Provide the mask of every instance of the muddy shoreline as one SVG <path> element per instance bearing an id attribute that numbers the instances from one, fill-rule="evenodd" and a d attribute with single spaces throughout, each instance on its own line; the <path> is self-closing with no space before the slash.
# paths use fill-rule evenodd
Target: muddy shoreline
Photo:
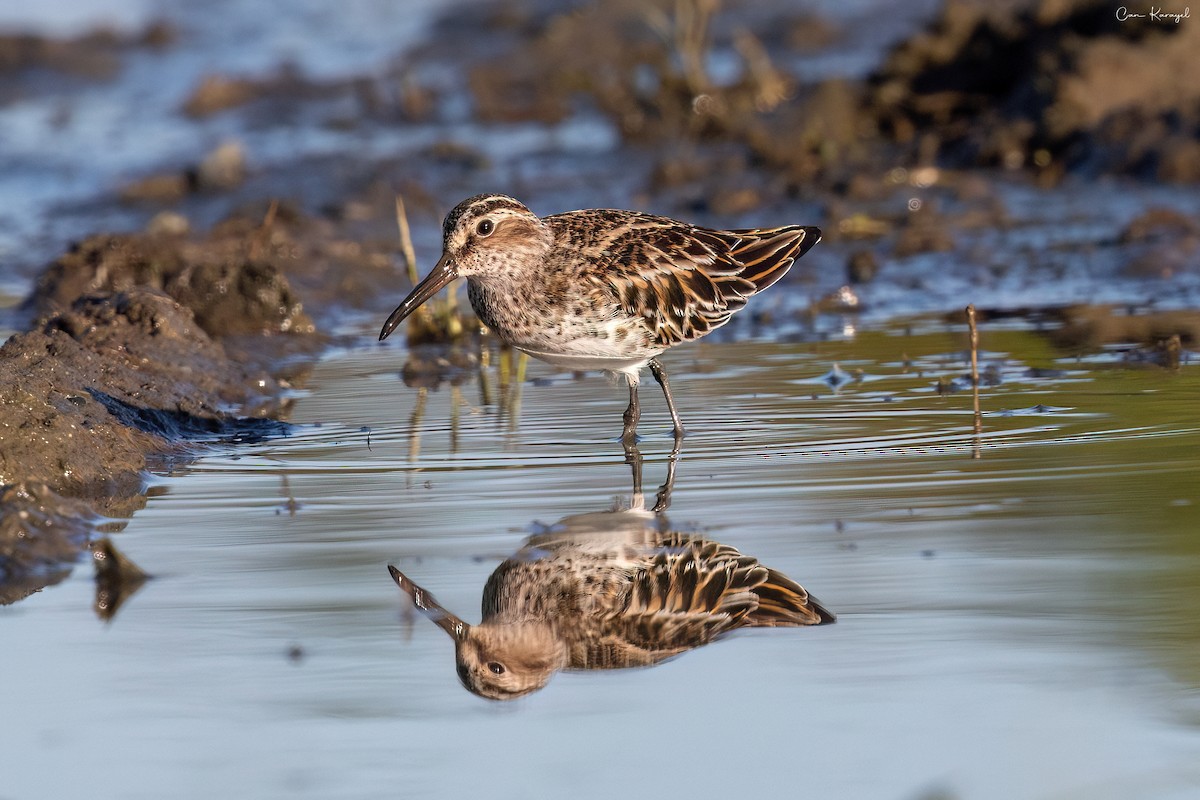
<path id="1" fill-rule="evenodd" d="M 329 236 L 329 228 L 274 209 L 267 224 L 233 217 L 202 238 L 156 233 L 95 236 L 78 243 L 45 269 L 20 310 L 33 324 L 0 346 L 0 588 L 0 599 L 8 603 L 61 578 L 89 543 L 99 519 L 127 517 L 144 503 L 144 471 L 194 457 L 208 446 L 233 444 L 287 434 L 288 390 L 302 386 L 306 371 L 332 339 L 319 332 L 292 283 L 307 284 L 307 295 L 330 313 L 347 288 L 317 276 L 353 273 L 358 284 L 394 282 L 388 257 L 369 257 Z"/>
<path id="2" fill-rule="evenodd" d="M 201 74 L 175 111 L 186 125 L 233 118 L 248 131 L 283 128 L 354 131 L 366 139 L 390 131 L 431 134 L 397 153 L 304 154 L 267 163 L 234 140 L 101 191 L 92 202 L 55 210 L 87 226 L 99 207 L 118 206 L 137 232 L 104 232 L 81 238 L 44 266 L 11 257 L 6 269 L 30 278 L 34 289 L 12 318 L 22 331 L 0 347 L 0 602 L 10 602 L 64 577 L 93 538 L 98 518 L 126 517 L 141 506 L 144 471 L 219 444 L 287 433 L 288 391 L 303 385 L 305 371 L 333 340 L 344 314 L 384 312 L 408 288 L 396 228 L 395 196 L 405 196 L 419 252 L 433 263 L 442 213 L 463 197 L 486 188 L 512 191 L 540 212 L 590 205 L 635 206 L 731 228 L 786 217 L 823 226 L 826 241 L 775 291 L 790 302 L 749 313 L 720 335 L 828 336 L 815 319 L 869 311 L 871 298 L 900 297 L 887 313 L 955 309 L 971 301 L 1000 315 L 1013 311 L 985 299 L 999 286 L 1060 281 L 1083 250 L 1090 279 L 1135 287 L 1134 313 L 1053 304 L 1054 345 L 1069 355 L 1123 341 L 1153 364 L 1174 368 L 1198 345 L 1200 325 L 1188 309 L 1148 320 L 1144 310 L 1179 302 L 1200 275 L 1200 220 L 1194 207 L 1134 208 L 1099 233 L 1060 243 L 1036 229 L 1040 208 L 1014 208 L 999 181 L 1052 188 L 1104 176 L 1185 184 L 1200 181 L 1200 89 L 1165 78 L 1200 70 L 1199 26 L 1117 21 L 1106 4 L 1086 1 L 1015 4 L 1005 10 L 951 2 L 863 77 L 809 80 L 792 61 L 840 43 L 837 25 L 798 18 L 786 3 L 723 9 L 688 22 L 648 17 L 633 6 L 528 0 L 510 5 L 476 4 L 434 23 L 427 45 L 404 52 L 379 73 L 322 80 L 286 64 L 260 75 Z M 96 34 L 61 41 L 21 35 L 0 37 L 0 106 L 42 91 L 72 92 L 119 77 L 123 60 L 169 51 L 181 34 L 167 22 L 130 35 Z M 972 296 L 934 291 L 946 276 L 961 280 Z M 532 132 L 535 144 L 506 155 L 501 143 Z M 436 384 L 442 373 L 415 364 L 408 371 Z M 606 144 L 569 145 L 572 135 Z M 596 46 L 618 36 L 624 48 Z"/>

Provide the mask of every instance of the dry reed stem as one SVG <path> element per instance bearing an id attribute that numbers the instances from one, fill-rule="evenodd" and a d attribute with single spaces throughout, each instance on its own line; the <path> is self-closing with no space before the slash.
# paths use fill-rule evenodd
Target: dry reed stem
<path id="1" fill-rule="evenodd" d="M 272 199 L 266 212 L 263 220 L 251 243 L 248 257 L 248 261 L 255 261 L 259 258 L 260 252 L 269 240 L 277 214 L 279 203 L 278 199 Z"/>
<path id="2" fill-rule="evenodd" d="M 406 273 L 411 283 L 415 287 L 419 281 L 415 251 L 412 241 L 411 232 L 402 195 L 397 194 L 395 204 L 401 251 L 405 264 Z M 407 340 L 411 342 L 428 340 L 437 331 L 433 313 L 427 306 L 421 306 L 414 311 L 407 330 Z"/>
<path id="3" fill-rule="evenodd" d="M 410 228 L 402 195 L 397 194 L 395 202 L 397 222 L 399 231 L 401 250 L 402 255 L 405 261 L 406 272 L 414 287 L 419 279 L 416 262 L 415 250 L 412 242 Z"/>

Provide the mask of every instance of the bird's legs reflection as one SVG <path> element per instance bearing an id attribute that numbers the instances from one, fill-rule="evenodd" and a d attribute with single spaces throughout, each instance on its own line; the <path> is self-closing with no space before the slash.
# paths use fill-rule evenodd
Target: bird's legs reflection
<path id="1" fill-rule="evenodd" d="M 643 471 L 644 459 L 637 444 L 624 444 L 625 462 L 631 466 L 632 476 L 632 489 L 631 508 L 640 509 L 645 508 L 643 493 Z M 650 512 L 657 514 L 666 511 L 669 507 L 676 477 L 676 469 L 680 453 L 680 440 L 676 438 L 674 446 L 667 457 L 667 477 L 656 493 L 656 501 Z"/>

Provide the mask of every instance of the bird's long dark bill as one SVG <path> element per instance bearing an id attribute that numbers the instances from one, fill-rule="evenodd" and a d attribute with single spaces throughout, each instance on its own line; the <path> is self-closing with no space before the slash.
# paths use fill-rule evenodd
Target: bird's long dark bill
<path id="1" fill-rule="evenodd" d="M 392 565 L 388 565 L 389 572 L 399 587 L 411 597 L 415 606 L 436 624 L 454 638 L 456 642 L 463 639 L 470 626 L 438 604 L 431 594 L 416 585 L 402 573 Z"/>
<path id="2" fill-rule="evenodd" d="M 380 341 L 386 339 L 413 311 L 431 298 L 441 289 L 457 277 L 457 271 L 447 256 L 443 255 L 432 271 L 422 280 L 417 285 L 406 299 L 393 311 L 384 324 L 379 337 Z"/>

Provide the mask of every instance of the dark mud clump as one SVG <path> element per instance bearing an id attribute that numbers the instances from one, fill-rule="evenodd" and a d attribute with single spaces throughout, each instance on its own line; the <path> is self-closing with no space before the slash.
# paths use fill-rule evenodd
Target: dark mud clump
<path id="1" fill-rule="evenodd" d="M 190 309 L 199 328 L 211 335 L 290 332 L 311 333 L 315 329 L 300 301 L 276 265 L 262 258 L 222 252 L 220 248 L 185 248 L 174 236 L 106 235 L 94 236 L 72 247 L 43 273 L 26 307 L 41 313 L 60 311 L 79 296 L 99 292 L 121 292 L 140 286 L 158 289 Z"/>
<path id="2" fill-rule="evenodd" d="M 1101 0 L 1046 0 L 1025 8 L 950 1 L 927 29 L 896 48 L 871 80 L 870 109 L 883 134 L 914 153 L 934 153 L 945 165 L 966 167 L 978 165 L 1033 169 L 1053 178 L 1069 171 L 1087 173 L 1128 173 L 1170 181 L 1200 181 L 1200 86 L 1191 76 L 1200 75 L 1200 26 L 1150 16 L 1121 18 L 1115 4 Z"/>
<path id="3" fill-rule="evenodd" d="M 1127 362 L 1156 364 L 1173 368 L 1179 366 L 1185 352 L 1200 346 L 1200 312 L 1184 310 L 1139 314 L 1129 314 L 1109 306 L 1081 305 L 1067 307 L 1058 311 L 1059 326 L 1049 332 L 1049 339 L 1059 348 L 1072 355 L 1084 355 L 1104 349 L 1117 348 Z"/>
<path id="4" fill-rule="evenodd" d="M 37 317 L 28 331 L 14 335 L 0 349 L 0 482 L 5 500 L 0 509 L 0 587 L 9 601 L 64 575 L 90 537 L 98 515 L 125 516 L 140 505 L 144 469 L 167 458 L 188 458 L 198 444 L 243 441 L 284 433 L 282 392 L 288 380 L 274 371 L 271 354 L 315 353 L 324 343 L 282 269 L 299 253 L 319 249 L 313 242 L 303 246 L 283 229 L 252 225 L 234 218 L 198 241 L 170 235 L 100 235 L 79 243 L 45 270 L 24 309 Z M 329 260 L 315 259 L 306 269 L 316 272 L 329 267 Z"/>
<path id="5" fill-rule="evenodd" d="M 70 571 L 81 550 L 86 544 L 94 525 L 95 513 L 86 502 L 60 496 L 44 484 L 24 482 L 0 488 L 0 604 L 12 603 L 45 586 L 62 580 Z"/>
<path id="6" fill-rule="evenodd" d="M 1171 208 L 1150 208 L 1131 221 L 1120 233 L 1117 242 L 1126 248 L 1128 256 L 1122 267 L 1122 274 L 1131 278 L 1168 280 L 1178 275 L 1194 273 L 1200 265 L 1200 224 L 1190 217 Z"/>
<path id="7" fill-rule="evenodd" d="M 302 103 L 333 98 L 345 93 L 351 87 L 347 84 L 339 82 L 322 83 L 305 77 L 293 66 L 285 65 L 271 76 L 258 78 L 209 75 L 203 79 L 184 103 L 182 109 L 186 115 L 196 118 L 201 118 L 257 102 L 268 101 L 279 107 L 297 108 Z"/>
<path id="8" fill-rule="evenodd" d="M 122 201 L 129 204 L 159 205 L 177 203 L 190 194 L 223 192 L 237 188 L 245 181 L 248 172 L 245 150 L 237 141 L 228 141 L 218 146 L 196 163 L 177 170 L 154 174 L 139 178 L 121 188 L 119 194 Z"/>
<path id="9" fill-rule="evenodd" d="M 187 220 L 169 211 L 150 221 L 145 234 L 98 234 L 75 244 L 42 271 L 23 307 L 26 314 L 46 314 L 65 310 L 79 295 L 91 293 L 121 291 L 138 286 L 160 290 L 191 310 L 199 327 L 211 336 L 227 340 L 235 336 L 251 336 L 272 347 L 281 342 L 306 343 L 318 326 L 332 321 L 341 307 L 386 306 L 389 292 L 403 292 L 396 266 L 395 222 L 386 218 L 378 225 L 374 208 L 355 208 L 355 220 L 307 215 L 288 202 L 253 203 L 215 225 L 208 233 L 189 236 Z M 178 220 L 179 225 L 159 223 L 162 218 Z"/>
<path id="10" fill-rule="evenodd" d="M 101 619 L 112 620 L 123 603 L 143 585 L 150 577 L 116 548 L 107 537 L 94 542 L 92 546 L 92 557 L 96 570 L 96 597 L 93 609 Z"/>

